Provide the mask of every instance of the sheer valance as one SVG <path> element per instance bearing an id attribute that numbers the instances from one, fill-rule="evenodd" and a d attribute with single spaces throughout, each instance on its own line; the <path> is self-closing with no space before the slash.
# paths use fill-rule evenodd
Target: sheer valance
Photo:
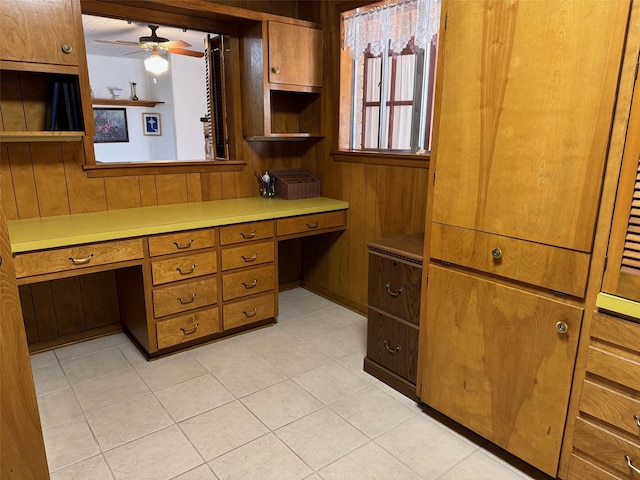
<path id="1" fill-rule="evenodd" d="M 352 58 L 356 58 L 364 53 L 367 47 L 372 55 L 379 55 L 389 44 L 391 52 L 400 53 L 407 45 L 409 41 L 413 36 L 415 46 L 419 48 L 426 48 L 434 34 L 438 31 L 440 18 L 441 0 L 401 0 L 391 3 L 387 3 L 373 7 L 362 7 L 344 17 L 344 48 L 348 47 Z"/>

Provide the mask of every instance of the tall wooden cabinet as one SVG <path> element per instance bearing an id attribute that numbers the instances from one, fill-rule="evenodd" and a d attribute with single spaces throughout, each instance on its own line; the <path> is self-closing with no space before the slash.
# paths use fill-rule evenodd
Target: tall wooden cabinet
<path id="1" fill-rule="evenodd" d="M 580 332 L 595 227 L 630 3 L 625 1 L 547 1 L 543 2 L 474 0 L 444 2 L 440 45 L 432 164 L 434 185 L 429 208 L 431 238 L 426 242 L 425 259 L 429 259 L 428 282 L 425 287 L 426 313 L 421 330 L 421 400 L 554 477 L 557 471 Z"/>

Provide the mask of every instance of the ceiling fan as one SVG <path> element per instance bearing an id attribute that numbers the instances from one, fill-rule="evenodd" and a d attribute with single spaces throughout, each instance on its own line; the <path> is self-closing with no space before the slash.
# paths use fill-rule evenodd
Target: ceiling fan
<path id="1" fill-rule="evenodd" d="M 185 55 L 199 58 L 203 57 L 205 53 L 186 49 L 192 45 L 182 40 L 175 40 L 171 41 L 166 38 L 158 36 L 156 32 L 159 26 L 155 25 L 147 25 L 151 30 L 151 35 L 147 36 L 143 36 L 139 38 L 138 42 L 117 40 L 113 41 L 109 40 L 103 40 L 95 39 L 96 42 L 119 45 L 126 46 L 139 47 L 145 50 L 151 50 L 152 54 L 157 55 L 166 52 L 173 54 Z"/>

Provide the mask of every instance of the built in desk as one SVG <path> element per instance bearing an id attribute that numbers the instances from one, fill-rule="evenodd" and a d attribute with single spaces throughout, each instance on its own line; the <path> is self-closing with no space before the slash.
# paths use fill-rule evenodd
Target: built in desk
<path id="1" fill-rule="evenodd" d="M 137 208 L 9 221 L 8 225 L 18 285 L 25 285 L 108 271 L 115 271 L 118 311 L 121 324 L 149 358 L 272 322 L 278 311 L 277 241 L 345 230 L 348 202 L 322 197 L 294 200 L 246 198 Z M 66 343 L 71 337 L 66 336 L 60 343 Z"/>

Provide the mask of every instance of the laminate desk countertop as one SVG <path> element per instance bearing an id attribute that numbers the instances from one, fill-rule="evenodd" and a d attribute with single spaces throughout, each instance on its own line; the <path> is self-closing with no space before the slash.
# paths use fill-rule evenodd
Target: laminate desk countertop
<path id="1" fill-rule="evenodd" d="M 87 213 L 14 220 L 8 222 L 9 234 L 13 253 L 19 253 L 81 244 L 202 228 L 228 225 L 261 220 L 266 220 L 341 210 L 349 208 L 348 202 L 324 197 L 319 197 L 296 200 L 286 200 L 275 198 L 250 197 L 245 198 L 156 206 L 142 207 Z"/>

